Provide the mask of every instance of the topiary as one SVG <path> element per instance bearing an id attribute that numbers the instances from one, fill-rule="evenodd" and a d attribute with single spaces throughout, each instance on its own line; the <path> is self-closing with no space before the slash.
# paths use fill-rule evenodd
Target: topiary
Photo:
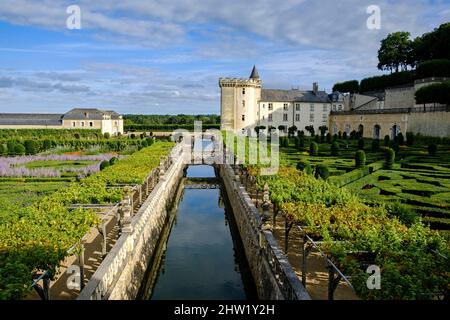
<path id="1" fill-rule="evenodd" d="M 100 165 L 100 169 L 101 171 L 105 169 L 110 166 L 110 161 L 104 160 L 106 161 L 102 161 Z"/>
<path id="2" fill-rule="evenodd" d="M 355 154 L 355 167 L 358 168 L 364 167 L 366 162 L 366 156 L 364 151 L 362 150 L 358 150 Z"/>
<path id="3" fill-rule="evenodd" d="M 374 141 L 373 139 L 371 146 L 372 152 L 376 152 L 379 151 L 380 147 L 380 141 L 379 139 L 375 139 Z"/>
<path id="4" fill-rule="evenodd" d="M 115 163 L 119 161 L 120 160 L 116 157 L 112 157 L 109 161 L 110 166 L 111 165 L 114 165 Z"/>
<path id="5" fill-rule="evenodd" d="M 37 154 L 38 152 L 38 146 L 36 142 L 37 141 L 31 140 L 26 140 L 24 143 L 25 148 L 26 150 L 26 154 L 33 155 Z"/>
<path id="6" fill-rule="evenodd" d="M 414 133 L 410 132 L 407 132 L 406 135 L 406 144 L 409 146 L 413 146 L 414 144 Z"/>
<path id="7" fill-rule="evenodd" d="M 3 156 L 7 155 L 8 151 L 7 147 L 5 146 L 7 145 L 1 144 L 0 145 L 0 155 L 4 155 Z"/>
<path id="8" fill-rule="evenodd" d="M 403 134 L 400 132 L 396 137 L 396 143 L 399 145 L 404 145 L 405 141 Z"/>
<path id="9" fill-rule="evenodd" d="M 364 150 L 365 142 L 363 138 L 359 138 L 358 143 L 358 149 L 363 150 Z"/>
<path id="10" fill-rule="evenodd" d="M 141 146 L 144 147 L 148 147 L 148 144 L 146 140 L 142 140 L 141 142 Z"/>
<path id="11" fill-rule="evenodd" d="M 340 149 L 339 148 L 339 144 L 335 141 L 334 141 L 331 146 L 331 155 L 334 156 L 338 156 L 339 154 Z"/>
<path id="12" fill-rule="evenodd" d="M 345 131 L 342 136 L 342 138 L 346 140 L 348 137 L 348 135 L 346 131 Z"/>
<path id="13" fill-rule="evenodd" d="M 322 164 L 320 164 L 316 166 L 315 171 L 315 177 L 318 178 L 320 177 L 321 178 L 324 180 L 327 180 L 330 175 L 329 170 L 327 166 Z"/>
<path id="14" fill-rule="evenodd" d="M 154 142 L 154 138 L 148 138 L 146 139 L 147 141 L 148 146 L 151 146 Z"/>
<path id="15" fill-rule="evenodd" d="M 109 139 L 110 137 L 110 133 L 106 132 L 105 132 L 103 136 L 104 136 L 105 139 Z"/>
<path id="16" fill-rule="evenodd" d="M 52 148 L 52 142 L 49 140 L 44 140 L 42 145 L 42 149 L 45 151 L 48 150 Z"/>
<path id="17" fill-rule="evenodd" d="M 427 149 L 428 149 L 428 152 L 430 156 L 435 156 L 437 152 L 437 145 L 433 143 L 429 145 Z"/>
<path id="18" fill-rule="evenodd" d="M 389 147 L 390 143 L 390 139 L 389 135 L 385 135 L 384 140 L 384 145 L 385 147 Z"/>
<path id="19" fill-rule="evenodd" d="M 26 152 L 25 146 L 19 143 L 18 143 L 14 145 L 14 154 L 17 155 L 24 155 Z"/>
<path id="20" fill-rule="evenodd" d="M 329 133 L 326 134 L 326 139 L 327 143 L 331 144 L 332 142 L 332 135 Z"/>
<path id="21" fill-rule="evenodd" d="M 302 171 L 307 174 L 310 175 L 312 172 L 312 168 L 310 164 L 306 161 L 305 161 L 302 160 L 297 163 L 296 168 L 297 170 Z"/>
<path id="22" fill-rule="evenodd" d="M 318 154 L 319 148 L 317 143 L 315 142 L 313 142 L 310 144 L 309 153 L 312 156 L 317 156 Z"/>
<path id="23" fill-rule="evenodd" d="M 388 169 L 392 169 L 393 165 L 395 161 L 395 152 L 393 149 L 389 148 L 386 150 L 385 157 L 385 168 Z"/>

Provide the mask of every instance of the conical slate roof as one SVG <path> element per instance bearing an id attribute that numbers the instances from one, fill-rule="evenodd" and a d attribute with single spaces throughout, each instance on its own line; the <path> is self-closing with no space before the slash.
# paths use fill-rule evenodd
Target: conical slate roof
<path id="1" fill-rule="evenodd" d="M 258 72 L 256 68 L 256 66 L 253 67 L 250 77 L 248 78 L 251 79 L 258 79 L 260 78 Z"/>

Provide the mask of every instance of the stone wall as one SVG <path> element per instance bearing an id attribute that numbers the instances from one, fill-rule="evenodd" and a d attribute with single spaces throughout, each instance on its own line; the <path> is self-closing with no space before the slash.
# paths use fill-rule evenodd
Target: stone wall
<path id="1" fill-rule="evenodd" d="M 168 207 L 171 202 L 174 193 L 183 174 L 184 162 L 182 155 L 182 145 L 179 144 L 173 148 L 171 155 L 172 163 L 131 221 L 132 232 L 128 233 L 123 233 L 80 294 L 77 300 L 135 300 L 152 256 L 156 248 L 159 236 L 167 220 L 168 212 Z"/>
<path id="2" fill-rule="evenodd" d="M 236 177 L 233 170 L 230 165 L 226 164 L 219 166 L 221 176 L 223 180 L 238 228 L 245 251 L 246 256 L 256 285 L 258 295 L 260 299 L 271 300 L 310 300 L 310 297 L 301 283 L 288 261 L 286 257 L 278 246 L 277 242 L 270 230 L 264 230 L 262 227 L 262 221 L 259 213 L 245 189 Z"/>
<path id="3" fill-rule="evenodd" d="M 446 137 L 450 137 L 450 112 L 428 112 L 424 113 L 410 113 L 408 120 L 408 131 L 416 134 L 419 133 L 425 136 Z"/>

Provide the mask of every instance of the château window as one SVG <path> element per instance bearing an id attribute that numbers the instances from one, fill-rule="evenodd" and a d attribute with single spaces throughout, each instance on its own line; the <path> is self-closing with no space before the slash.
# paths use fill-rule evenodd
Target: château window
<path id="1" fill-rule="evenodd" d="M 72 122 L 72 127 L 76 127 L 76 122 Z"/>
<path id="2" fill-rule="evenodd" d="M 284 111 L 285 110 L 288 110 L 288 104 L 285 103 L 283 106 Z"/>
<path id="3" fill-rule="evenodd" d="M 298 103 L 296 103 L 295 106 L 296 111 L 300 111 L 300 104 Z"/>
<path id="4" fill-rule="evenodd" d="M 314 104 L 310 104 L 310 111 L 313 112 L 314 112 Z"/>
<path id="5" fill-rule="evenodd" d="M 270 114 L 268 116 L 268 121 L 271 122 L 273 121 L 273 116 L 274 115 Z"/>
<path id="6" fill-rule="evenodd" d="M 295 121 L 300 121 L 300 114 L 296 114 L 295 117 Z"/>
<path id="7" fill-rule="evenodd" d="M 326 112 L 328 111 L 327 105 L 325 104 L 323 104 L 323 111 Z"/>
<path id="8" fill-rule="evenodd" d="M 310 122 L 314 122 L 314 114 L 310 114 Z"/>
<path id="9" fill-rule="evenodd" d="M 284 122 L 288 121 L 288 114 L 283 114 L 283 121 L 286 121 Z"/>
<path id="10" fill-rule="evenodd" d="M 242 121 L 245 121 L 245 115 L 242 115 Z"/>
<path id="11" fill-rule="evenodd" d="M 242 94 L 245 95 L 245 88 L 242 89 Z"/>
<path id="12" fill-rule="evenodd" d="M 90 127 L 93 127 L 93 122 L 91 122 L 89 123 Z"/>
<path id="13" fill-rule="evenodd" d="M 243 100 L 242 102 L 242 106 L 244 109 L 245 105 L 245 100 Z"/>
<path id="14" fill-rule="evenodd" d="M 83 122 L 81 122 L 81 127 L 84 127 L 85 125 L 85 123 Z"/>
<path id="15" fill-rule="evenodd" d="M 273 110 L 273 103 L 269 103 L 268 106 L 268 110 Z"/>

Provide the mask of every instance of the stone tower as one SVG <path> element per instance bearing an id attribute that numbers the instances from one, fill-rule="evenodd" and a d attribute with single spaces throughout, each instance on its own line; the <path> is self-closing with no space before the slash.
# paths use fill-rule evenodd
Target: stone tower
<path id="1" fill-rule="evenodd" d="M 221 130 L 231 130 L 237 133 L 242 132 L 248 129 L 252 129 L 257 125 L 258 115 L 258 103 L 261 97 L 261 81 L 256 67 L 254 66 L 249 79 L 229 78 L 219 78 L 219 85 L 221 89 Z"/>

